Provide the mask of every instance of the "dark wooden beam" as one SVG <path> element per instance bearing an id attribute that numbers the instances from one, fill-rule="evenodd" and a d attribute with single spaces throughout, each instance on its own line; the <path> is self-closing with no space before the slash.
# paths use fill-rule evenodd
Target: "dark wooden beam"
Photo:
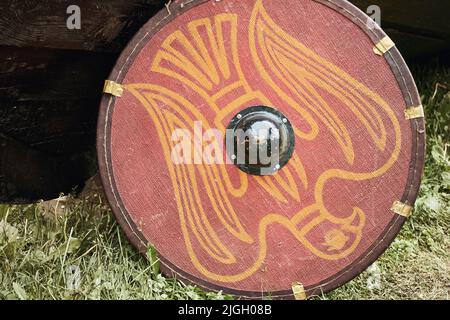
<path id="1" fill-rule="evenodd" d="M 56 155 L 83 152 L 94 143 L 96 120 L 103 82 L 107 77 L 116 58 L 115 55 L 65 50 L 33 49 L 33 50 L 11 47 L 0 47 L 0 132 L 41 151 Z M 70 144 L 64 143 L 71 140 Z"/>
<path id="2" fill-rule="evenodd" d="M 42 199 L 48 199 L 56 196 L 61 192 L 69 192 L 95 172 L 95 141 L 97 117 L 102 85 L 116 59 L 115 55 L 93 52 L 38 48 L 32 49 L 13 47 L 0 47 L 0 134 L 2 138 L 0 169 L 0 201 L 17 202 L 30 202 Z"/>
<path id="3" fill-rule="evenodd" d="M 160 9 L 164 7 L 164 1 L 158 0 L 39 0 L 1 0 L 0 5 L 0 45 L 24 47 L 40 47 L 77 50 L 120 52 L 132 36 L 147 21 Z M 78 5 L 81 9 L 81 30 L 68 30 L 66 23 L 68 16 L 66 12 L 69 5 Z"/>
<path id="4" fill-rule="evenodd" d="M 165 0 L 83 0 L 71 1 L 65 0 L 1 0 L 0 5 L 0 45 L 24 47 L 31 47 L 94 51 L 119 53 L 137 30 L 159 10 L 164 8 Z M 428 49 L 428 44 L 432 43 L 433 48 L 437 47 L 446 49 L 450 48 L 450 24 L 448 24 L 447 13 L 450 9 L 450 2 L 446 0 L 434 0 L 431 6 L 430 1 L 420 0 L 350 0 L 364 12 L 371 5 L 378 5 L 382 11 L 382 26 L 392 33 L 403 53 L 409 57 L 430 53 L 434 53 Z M 81 8 L 82 18 L 82 25 L 80 30 L 69 30 L 66 25 L 68 15 L 66 11 L 68 6 L 75 4 Z M 416 42 L 415 50 L 411 50 L 408 42 L 412 37 Z M 407 35 L 408 41 L 404 41 L 400 35 Z"/>
<path id="5" fill-rule="evenodd" d="M 88 168 L 84 168 L 80 163 L 85 164 L 88 162 L 82 160 L 82 156 L 76 157 L 55 157 L 38 151 L 22 143 L 0 133 L 0 202 L 15 203 L 27 203 L 41 199 L 45 197 L 50 198 L 56 198 L 62 192 L 69 192 L 83 186 L 85 181 L 88 177 Z"/>
<path id="6" fill-rule="evenodd" d="M 367 12 L 367 8 L 372 5 L 378 5 L 381 9 L 382 27 L 385 28 L 395 29 L 398 31 L 424 37 L 438 39 L 450 39 L 450 27 L 447 16 L 450 9 L 450 2 L 447 0 L 433 0 L 433 1 L 419 0 L 349 0 L 354 4 L 359 7 L 362 11 Z"/>

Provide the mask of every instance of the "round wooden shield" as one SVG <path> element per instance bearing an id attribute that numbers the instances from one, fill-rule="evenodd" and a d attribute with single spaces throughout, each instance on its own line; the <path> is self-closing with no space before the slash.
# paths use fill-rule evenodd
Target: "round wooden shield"
<path id="1" fill-rule="evenodd" d="M 106 85 L 99 122 L 98 150 L 101 174 L 108 198 L 119 222 L 134 245 L 145 251 L 150 244 L 157 250 L 165 273 L 209 290 L 220 290 L 243 298 L 301 298 L 329 291 L 349 281 L 374 262 L 393 240 L 410 214 L 417 195 L 423 169 L 425 136 L 423 111 L 413 78 L 395 46 L 381 29 L 351 4 L 342 0 L 228 0 L 216 1 L 195 0 L 191 1 L 174 1 L 147 23 L 123 52 Z M 251 110 L 265 110 L 290 126 L 295 147 L 286 164 L 273 174 L 255 175 L 243 171 L 231 161 L 224 142 L 227 128 Z"/>

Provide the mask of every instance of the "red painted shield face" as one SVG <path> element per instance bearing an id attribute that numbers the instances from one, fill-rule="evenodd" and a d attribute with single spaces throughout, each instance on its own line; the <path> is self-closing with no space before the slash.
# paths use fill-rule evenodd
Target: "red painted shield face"
<path id="1" fill-rule="evenodd" d="M 178 1 L 151 20 L 138 34 L 123 54 L 110 78 L 121 85 L 124 91 L 121 97 L 104 96 L 99 128 L 99 155 L 101 172 L 113 210 L 133 243 L 142 248 L 150 244 L 159 252 L 165 271 L 208 289 L 215 289 L 245 297 L 291 297 L 293 283 L 299 283 L 309 295 L 335 288 L 358 274 L 382 253 L 398 232 L 415 200 L 422 170 L 424 149 L 423 120 L 420 116 L 420 101 L 413 80 L 398 51 L 367 17 L 345 1 L 309 0 L 276 1 L 254 0 L 225 0 L 221 1 L 194 1 L 184 5 Z M 230 159 L 225 140 L 227 128 L 253 107 L 270 107 L 282 122 L 291 126 L 286 135 L 295 144 L 286 164 L 267 175 L 253 175 L 239 169 Z"/>

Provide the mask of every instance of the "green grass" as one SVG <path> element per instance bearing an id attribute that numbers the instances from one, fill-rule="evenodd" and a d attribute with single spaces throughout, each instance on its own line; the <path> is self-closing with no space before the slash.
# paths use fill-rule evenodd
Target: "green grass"
<path id="1" fill-rule="evenodd" d="M 142 256 L 128 243 L 102 198 L 93 196 L 89 199 L 69 201 L 63 215 L 55 215 L 52 209 L 41 205 L 17 206 L 0 206 L 0 299 L 226 299 L 231 298 L 218 293 L 207 293 L 172 279 L 166 279 L 159 274 L 158 262 L 150 250 L 146 258 Z M 450 69 L 427 68 L 415 70 L 427 113 L 428 149 L 425 175 L 415 214 L 407 223 L 399 236 L 383 256 L 367 271 L 348 284 L 332 293 L 318 298 L 323 299 L 450 299 L 450 165 L 449 161 L 450 123 Z M 81 278 L 78 290 L 75 281 L 78 270 Z M 442 85 L 435 91 L 437 83 Z"/>

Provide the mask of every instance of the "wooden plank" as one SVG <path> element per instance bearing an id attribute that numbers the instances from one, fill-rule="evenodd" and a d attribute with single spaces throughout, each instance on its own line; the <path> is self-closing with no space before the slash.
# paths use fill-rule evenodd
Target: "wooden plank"
<path id="1" fill-rule="evenodd" d="M 55 155 L 79 153 L 88 150 L 94 141 L 97 110 L 94 106 L 98 105 L 98 99 L 93 99 L 87 100 L 82 99 L 62 102 L 60 101 L 44 101 L 12 102 L 5 108 L 0 108 L 0 132 L 24 143 L 40 151 Z M 8 109 L 14 110 L 9 113 Z M 66 142 L 70 140 L 70 144 Z"/>
<path id="2" fill-rule="evenodd" d="M 409 64 L 418 63 L 420 59 L 427 60 L 431 57 L 440 56 L 444 60 L 449 61 L 448 54 L 450 50 L 450 40 L 442 40 L 405 32 L 401 32 L 396 29 L 386 28 L 384 29 L 396 44 L 403 56 Z"/>
<path id="3" fill-rule="evenodd" d="M 17 48 L 1 48 L 5 54 L 0 58 L 0 132 L 12 137 L 41 151 L 56 154 L 80 152 L 89 148 L 88 143 L 93 143 L 98 106 L 101 95 L 102 83 L 107 76 L 115 58 L 108 55 L 76 51 L 54 50 L 41 49 L 29 50 Z M 69 138 L 73 138 L 71 145 L 63 143 Z"/>
<path id="4" fill-rule="evenodd" d="M 69 1 L 65 0 L 6 0 L 0 2 L 0 45 L 27 47 L 39 47 L 96 51 L 109 51 L 120 52 L 135 32 L 151 17 L 164 6 L 165 1 L 157 0 L 116 0 L 112 1 L 92 0 Z M 80 30 L 68 30 L 66 23 L 69 16 L 66 12 L 68 6 L 76 4 L 81 8 L 82 24 Z"/>
<path id="5" fill-rule="evenodd" d="M 13 47 L 1 47 L 2 54 L 0 58 L 0 135 L 2 136 L 0 170 L 0 201 L 15 202 L 27 202 L 55 197 L 60 192 L 70 192 L 75 186 L 79 185 L 95 171 L 95 132 L 102 82 L 107 76 L 116 56 L 79 51 L 40 49 L 29 49 Z"/>
<path id="6" fill-rule="evenodd" d="M 0 47 L 2 54 L 0 58 L 0 100 L 7 100 L 16 99 L 21 101 L 36 100 L 47 100 L 66 99 L 70 100 L 75 98 L 98 97 L 103 81 L 107 76 L 112 65 L 116 59 L 116 55 L 94 53 L 81 51 L 59 50 L 53 50 L 42 48 L 34 48 Z"/>
<path id="7" fill-rule="evenodd" d="M 382 28 L 388 28 L 395 29 L 402 32 L 438 39 L 450 39 L 450 26 L 447 15 L 450 10 L 450 2 L 446 0 L 433 0 L 432 2 L 423 0 L 398 0 L 394 1 L 390 0 L 349 0 L 365 12 L 367 12 L 367 8 L 372 5 L 378 5 L 381 10 Z"/>
<path id="8" fill-rule="evenodd" d="M 40 195 L 50 198 L 54 198 L 58 196 L 60 192 L 68 192 L 72 190 L 77 186 L 82 187 L 84 182 L 88 177 L 84 168 L 79 165 L 77 157 L 54 157 L 36 150 L 22 143 L 0 133 L 0 202 L 19 203 L 27 203 L 41 199 Z"/>
<path id="9" fill-rule="evenodd" d="M 381 13 L 381 25 L 384 30 L 394 41 L 404 57 L 409 63 L 414 62 L 419 59 L 439 55 L 450 52 L 450 25 L 448 22 L 447 14 L 450 10 L 450 2 L 446 0 L 434 0 L 432 6 L 429 1 L 419 0 L 349 0 L 367 14 L 369 6 L 376 5 L 380 7 Z"/>
<path id="10" fill-rule="evenodd" d="M 102 1 L 81 0 L 76 2 L 81 9 L 82 17 L 82 25 L 81 30 L 68 30 L 66 26 L 67 15 L 66 10 L 74 2 L 63 0 L 30 0 L 25 2 L 21 0 L 6 0 L 0 2 L 0 45 L 5 45 L 25 47 L 39 47 L 96 51 L 120 52 L 138 29 L 159 10 L 164 8 L 165 0 L 124 0 Z M 382 19 L 383 27 L 399 33 L 405 33 L 417 36 L 416 52 L 422 48 L 428 53 L 426 45 L 433 39 L 450 39 L 450 26 L 447 22 L 446 13 L 450 11 L 450 2 L 443 0 L 435 0 L 431 6 L 428 1 L 422 0 L 350 0 L 365 13 L 370 5 L 378 5 L 382 11 Z"/>

